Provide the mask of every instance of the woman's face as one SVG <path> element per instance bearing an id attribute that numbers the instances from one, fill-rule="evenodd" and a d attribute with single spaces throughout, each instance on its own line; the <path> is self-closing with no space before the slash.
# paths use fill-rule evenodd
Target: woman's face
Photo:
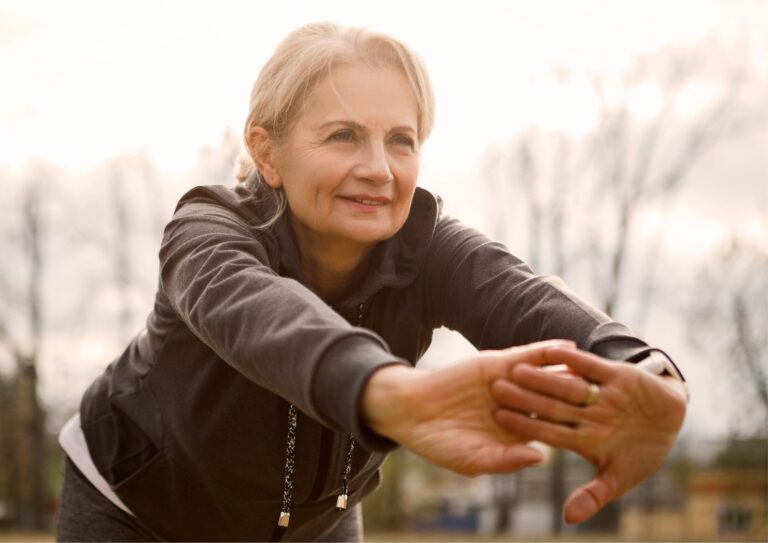
<path id="1" fill-rule="evenodd" d="M 276 177 L 267 180 L 272 186 L 283 186 L 292 215 L 293 226 L 301 243 L 311 243 L 316 247 L 360 245 L 366 247 L 392 236 L 402 227 L 408 215 L 417 180 L 419 164 L 417 103 L 405 76 L 395 69 L 370 67 L 363 65 L 346 65 L 335 68 L 328 77 L 316 86 L 303 113 L 275 155 Z"/>

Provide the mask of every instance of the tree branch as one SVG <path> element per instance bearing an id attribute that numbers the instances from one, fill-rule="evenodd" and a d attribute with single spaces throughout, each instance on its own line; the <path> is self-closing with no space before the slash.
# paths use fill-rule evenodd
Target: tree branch
<path id="1" fill-rule="evenodd" d="M 747 308 L 747 304 L 742 294 L 738 293 L 734 298 L 732 308 L 735 322 L 736 334 L 736 349 L 742 354 L 745 367 L 757 394 L 764 408 L 768 413 L 768 380 L 765 372 L 761 365 L 761 358 L 756 341 L 751 332 L 750 314 Z"/>

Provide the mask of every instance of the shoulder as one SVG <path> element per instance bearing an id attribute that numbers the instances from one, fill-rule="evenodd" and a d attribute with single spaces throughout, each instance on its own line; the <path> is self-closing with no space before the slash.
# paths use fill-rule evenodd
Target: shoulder
<path id="1" fill-rule="evenodd" d="M 465 253 L 489 244 L 497 245 L 482 232 L 444 213 L 442 198 L 419 186 L 415 192 L 409 216 L 399 236 L 400 259 L 412 259 L 422 265 L 428 266 L 456 258 L 458 253 Z"/>
<path id="2" fill-rule="evenodd" d="M 274 261 L 278 252 L 274 232 L 264 226 L 273 216 L 277 207 L 269 196 L 263 196 L 241 185 L 233 187 L 221 185 L 208 185 L 194 187 L 185 193 L 178 202 L 171 220 L 165 228 L 161 250 L 161 255 L 184 245 L 187 249 L 204 247 L 213 248 L 224 243 L 259 255 L 262 261 Z"/>
<path id="3" fill-rule="evenodd" d="M 418 186 L 414 195 L 413 202 L 409 218 L 405 226 L 406 233 L 412 236 L 421 237 L 422 242 L 426 241 L 432 250 L 441 244 L 454 238 L 472 239 L 479 243 L 487 243 L 492 242 L 486 235 L 456 218 L 444 213 L 444 206 L 442 197 Z"/>
<path id="4" fill-rule="evenodd" d="M 449 253 L 454 255 L 456 251 L 465 252 L 469 252 L 485 246 L 493 245 L 499 248 L 504 248 L 501 244 L 495 242 L 482 232 L 454 217 L 441 214 L 437 221 L 435 231 L 430 249 L 431 255 Z"/>
<path id="5" fill-rule="evenodd" d="M 176 206 L 174 213 L 174 218 L 193 215 L 199 215 L 228 216 L 241 221 L 250 226 L 257 226 L 269 219 L 276 210 L 276 205 L 268 195 L 262 195 L 242 185 L 231 187 L 223 185 L 203 185 L 192 188 L 182 196 Z"/>

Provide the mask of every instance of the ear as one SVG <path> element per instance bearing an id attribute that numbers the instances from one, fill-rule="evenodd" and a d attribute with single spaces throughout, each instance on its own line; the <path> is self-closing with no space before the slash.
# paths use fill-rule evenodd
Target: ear
<path id="1" fill-rule="evenodd" d="M 250 129 L 246 138 L 248 149 L 255 163 L 265 182 L 270 186 L 275 189 L 279 188 L 282 184 L 275 162 L 276 156 L 276 145 L 273 139 L 267 130 L 260 126 L 255 126 Z"/>

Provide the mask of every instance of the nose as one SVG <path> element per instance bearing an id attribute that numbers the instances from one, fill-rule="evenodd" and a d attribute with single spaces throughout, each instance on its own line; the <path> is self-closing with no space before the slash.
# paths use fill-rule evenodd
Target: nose
<path id="1" fill-rule="evenodd" d="M 372 182 L 382 184 L 392 181 L 394 178 L 390 165 L 386 147 L 384 142 L 370 141 L 364 150 L 358 169 L 358 175 L 362 178 Z"/>

